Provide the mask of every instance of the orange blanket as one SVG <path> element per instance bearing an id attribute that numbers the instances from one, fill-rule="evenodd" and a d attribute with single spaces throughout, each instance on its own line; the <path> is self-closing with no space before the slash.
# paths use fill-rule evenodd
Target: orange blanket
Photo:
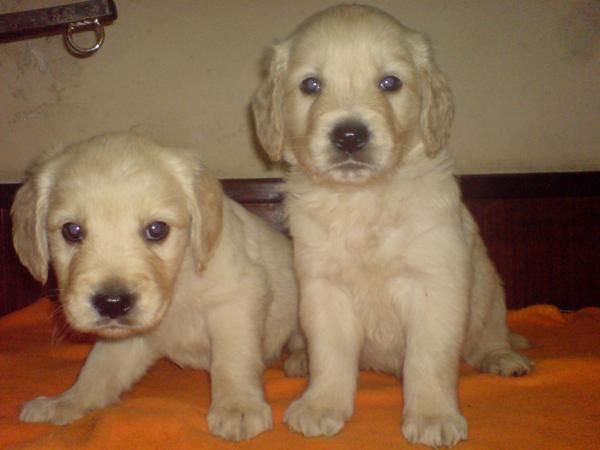
<path id="1" fill-rule="evenodd" d="M 21 403 L 39 395 L 54 395 L 68 387 L 74 380 L 90 347 L 88 343 L 56 338 L 56 325 L 52 323 L 53 306 L 49 300 L 42 300 L 32 306 L 0 319 L 0 446 L 14 448 L 55 449 L 163 449 L 167 448 L 238 449 L 388 449 L 421 448 L 409 445 L 399 431 L 402 397 L 398 381 L 391 376 L 364 372 L 360 374 L 355 414 L 340 434 L 332 438 L 305 438 L 288 430 L 282 420 L 285 407 L 303 391 L 306 380 L 285 378 L 279 366 L 268 370 L 265 375 L 266 396 L 273 409 L 274 429 L 250 441 L 233 444 L 211 436 L 208 432 L 205 418 L 209 404 L 209 378 L 205 372 L 179 368 L 167 361 L 161 361 L 117 404 L 94 413 L 68 426 L 20 423 L 17 418 Z M 459 449 L 600 449 L 600 308 L 588 308 L 575 313 L 562 314 L 552 306 L 536 306 L 508 313 L 511 327 L 529 338 L 536 346 L 525 353 L 537 363 L 532 375 L 521 378 L 504 378 L 482 374 L 464 366 L 460 382 L 460 394 L 462 409 L 469 422 L 469 440 L 460 444 Z"/>

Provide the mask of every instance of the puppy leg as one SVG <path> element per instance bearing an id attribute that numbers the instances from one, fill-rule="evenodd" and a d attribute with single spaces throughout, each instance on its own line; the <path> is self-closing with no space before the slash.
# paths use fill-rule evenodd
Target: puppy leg
<path id="1" fill-rule="evenodd" d="M 346 421 L 352 414 L 356 388 L 361 337 L 349 300 L 341 289 L 324 280 L 303 286 L 303 295 L 300 302 L 301 321 L 308 341 L 309 353 L 310 383 L 306 391 L 300 399 L 292 403 L 285 414 L 285 421 L 293 431 L 300 432 L 307 436 L 333 435 L 340 431 Z"/>
<path id="2" fill-rule="evenodd" d="M 519 335 L 513 334 L 509 331 L 505 321 L 506 312 L 503 301 L 495 301 L 491 312 L 479 334 L 472 336 L 468 336 L 465 348 L 465 360 L 471 365 L 484 372 L 505 376 L 521 376 L 530 373 L 533 367 L 533 363 L 528 358 L 513 350 L 513 347 L 527 348 L 529 344 L 525 338 Z"/>
<path id="3" fill-rule="evenodd" d="M 475 267 L 475 279 L 472 294 L 471 316 L 468 334 L 464 349 L 464 358 L 471 365 L 484 372 L 506 376 L 519 376 L 527 374 L 532 370 L 533 364 L 529 359 L 513 350 L 517 348 L 528 348 L 529 344 L 525 338 L 510 332 L 506 323 L 506 312 L 504 292 L 491 262 L 481 250 Z M 483 243 L 478 247 L 483 249 Z"/>
<path id="4" fill-rule="evenodd" d="M 511 347 L 511 340 L 518 341 L 519 345 L 527 341 L 522 336 L 516 335 L 511 335 L 503 321 L 502 323 L 494 324 L 490 324 L 485 334 L 481 337 L 479 355 L 480 355 L 472 365 L 483 372 L 504 376 L 522 376 L 530 373 L 534 365 L 528 358 L 515 351 Z M 503 334 L 508 336 L 504 338 L 498 339 L 498 334 Z"/>
<path id="5" fill-rule="evenodd" d="M 260 322 L 258 318 L 254 319 L 255 314 L 243 310 L 240 304 L 224 304 L 210 314 L 209 323 L 212 344 L 211 349 L 212 358 L 210 371 L 212 400 L 207 419 L 210 432 L 229 440 L 238 441 L 251 438 L 272 428 L 272 420 L 271 409 L 264 399 L 262 383 L 262 376 L 264 368 L 259 334 L 257 327 Z"/>
<path id="6" fill-rule="evenodd" d="M 304 339 L 300 332 L 295 332 L 290 339 L 288 343 L 288 349 L 290 353 L 284 364 L 284 371 L 287 377 L 306 377 L 308 374 L 308 356 L 306 351 Z"/>
<path id="7" fill-rule="evenodd" d="M 452 307 L 466 303 L 459 294 L 454 294 L 448 289 L 426 286 L 422 297 L 416 298 L 412 314 L 408 322 L 405 360 L 403 370 L 403 383 L 404 405 L 402 430 L 405 437 L 412 443 L 419 443 L 434 447 L 452 446 L 467 437 L 467 422 L 459 411 L 457 393 L 460 353 L 465 327 L 466 312 L 459 306 L 457 311 L 449 311 L 447 307 Z"/>
<path id="8" fill-rule="evenodd" d="M 155 353 L 144 339 L 137 337 L 116 341 L 100 341 L 95 344 L 86 361 L 75 384 L 65 392 L 55 397 L 39 397 L 24 404 L 20 415 L 20 419 L 27 422 L 49 422 L 59 425 L 67 424 L 81 417 L 90 411 L 110 404 L 116 401 L 123 392 L 129 390 L 134 383 L 142 376 L 157 358 Z"/>

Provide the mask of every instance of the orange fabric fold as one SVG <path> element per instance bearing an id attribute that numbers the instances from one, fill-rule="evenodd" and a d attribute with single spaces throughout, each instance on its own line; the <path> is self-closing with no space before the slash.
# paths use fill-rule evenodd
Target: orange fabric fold
<path id="1" fill-rule="evenodd" d="M 209 378 L 206 372 L 180 368 L 167 361 L 160 361 L 119 403 L 95 412 L 67 426 L 22 423 L 18 419 L 20 404 L 38 395 L 54 395 L 66 389 L 76 378 L 91 344 L 75 337 L 60 337 L 60 326 L 51 319 L 56 315 L 51 301 L 43 299 L 27 308 L 0 319 L 0 447 L 5 448 L 54 449 L 162 449 L 166 448 L 239 449 L 413 449 L 422 447 L 408 444 L 400 432 L 402 397 L 399 381 L 392 376 L 366 372 L 360 372 L 355 413 L 342 431 L 333 438 L 305 438 L 289 431 L 283 421 L 284 409 L 303 391 L 307 380 L 285 378 L 280 364 L 267 370 L 264 377 L 267 401 L 273 406 L 273 430 L 246 442 L 230 443 L 209 434 L 205 420 L 210 401 Z M 466 366 L 462 366 L 459 392 L 462 409 L 469 423 L 469 439 L 458 445 L 459 449 L 591 449 L 600 446 L 600 308 L 587 308 L 574 313 L 563 314 L 552 306 L 540 305 L 508 313 L 512 329 L 528 337 L 535 346 L 524 353 L 536 362 L 532 375 L 520 378 L 504 378 L 480 373 Z"/>

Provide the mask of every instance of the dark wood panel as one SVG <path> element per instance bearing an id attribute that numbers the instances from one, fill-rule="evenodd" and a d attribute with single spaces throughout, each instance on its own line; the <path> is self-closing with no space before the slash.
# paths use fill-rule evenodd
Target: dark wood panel
<path id="1" fill-rule="evenodd" d="M 223 189 L 228 196 L 243 204 L 269 203 L 278 204 L 283 200 L 282 186 L 283 182 L 280 178 L 266 178 L 262 179 L 226 179 L 222 180 Z"/>
<path id="2" fill-rule="evenodd" d="M 566 172 L 564 173 L 545 173 L 509 174 L 461 175 L 459 179 L 465 200 L 476 199 L 496 199 L 529 198 L 570 197 L 592 197 L 600 195 L 600 172 Z"/>
<path id="3" fill-rule="evenodd" d="M 8 193 L 4 191 L 0 191 L 0 233 L 0 316 L 20 308 L 29 304 L 42 295 L 42 287 L 34 280 L 26 269 L 20 263 L 12 245 L 11 225 L 9 209 L 4 201 L 7 199 L 12 199 L 12 193 Z"/>
<path id="4" fill-rule="evenodd" d="M 491 258 L 495 263 L 504 283 L 509 307 L 516 308 L 539 303 L 550 303 L 568 311 L 587 306 L 600 306 L 600 197 L 545 197 L 540 198 L 487 199 L 467 200 L 467 205 L 478 223 Z"/>
<path id="5" fill-rule="evenodd" d="M 480 226 L 482 235 L 505 283 L 508 306 L 514 308 L 539 303 L 552 303 L 563 309 L 576 309 L 586 306 L 600 306 L 600 241 L 600 172 L 580 173 L 488 175 L 469 175 L 460 178 L 465 200 Z M 48 290 L 43 290 L 19 263 L 12 246 L 9 210 L 18 184 L 0 184 L 0 316 L 30 303 Z M 233 179 L 223 180 L 224 189 L 228 195 L 271 223 L 276 229 L 284 230 L 285 222 L 281 204 L 283 198 L 280 179 Z M 49 288 L 54 286 L 51 280 Z"/>

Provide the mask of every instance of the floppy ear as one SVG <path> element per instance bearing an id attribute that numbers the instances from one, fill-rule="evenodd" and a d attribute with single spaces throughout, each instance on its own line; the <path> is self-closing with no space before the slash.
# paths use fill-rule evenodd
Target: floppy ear
<path id="1" fill-rule="evenodd" d="M 46 224 L 48 208 L 48 189 L 44 189 L 39 174 L 31 173 L 16 194 L 11 210 L 13 229 L 13 244 L 22 264 L 26 266 L 35 279 L 45 285 L 48 275 L 49 254 L 46 230 Z"/>
<path id="2" fill-rule="evenodd" d="M 423 83 L 422 90 L 422 105 L 420 121 L 427 155 L 432 157 L 448 144 L 449 137 L 454 115 L 454 107 L 451 91 L 444 76 L 435 65 L 430 55 L 427 55 L 427 61 L 421 71 L 421 78 Z"/>
<path id="3" fill-rule="evenodd" d="M 281 160 L 283 152 L 284 134 L 283 106 L 284 92 L 284 80 L 288 62 L 289 44 L 283 43 L 274 46 L 268 50 L 264 58 L 265 76 L 254 95 L 251 104 L 256 126 L 257 135 L 262 145 L 271 159 L 275 161 Z"/>
<path id="4" fill-rule="evenodd" d="M 224 194 L 220 182 L 202 171 L 195 177 L 190 208 L 191 212 L 191 230 L 190 234 L 191 246 L 196 266 L 197 271 L 200 272 L 204 269 L 218 243 L 221 233 L 223 221 L 223 212 Z"/>

